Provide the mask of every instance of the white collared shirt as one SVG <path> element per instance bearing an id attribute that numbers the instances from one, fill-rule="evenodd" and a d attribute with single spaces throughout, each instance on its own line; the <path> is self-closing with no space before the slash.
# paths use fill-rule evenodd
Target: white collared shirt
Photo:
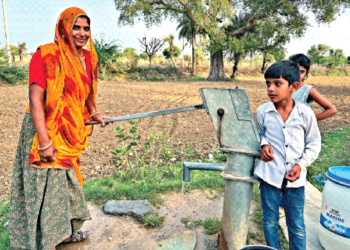
<path id="1" fill-rule="evenodd" d="M 321 149 L 321 137 L 316 118 L 314 112 L 308 107 L 295 100 L 295 105 L 286 122 L 284 122 L 281 116 L 276 109 L 272 102 L 267 103 L 259 107 L 257 111 L 257 120 L 258 128 L 261 140 L 261 146 L 266 145 L 270 145 L 274 152 L 274 160 L 269 162 L 265 162 L 259 159 L 256 166 L 255 174 L 268 183 L 276 187 L 281 188 L 285 175 L 289 173 L 297 163 L 301 168 L 300 178 L 293 182 L 288 181 L 287 188 L 295 188 L 304 186 L 306 181 L 307 167 L 311 165 L 317 158 Z"/>

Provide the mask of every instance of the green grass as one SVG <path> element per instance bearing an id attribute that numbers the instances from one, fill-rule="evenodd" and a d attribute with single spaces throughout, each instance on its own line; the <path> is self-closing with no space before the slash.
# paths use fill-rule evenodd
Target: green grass
<path id="1" fill-rule="evenodd" d="M 325 174 L 331 166 L 350 166 L 350 127 L 346 127 L 341 130 L 331 132 L 323 136 L 322 137 L 322 147 L 321 152 L 318 158 L 308 169 L 307 179 L 317 188 L 322 192 L 323 190 L 323 185 L 319 184 L 315 179 L 314 175 L 321 174 L 325 176 Z"/>
<path id="2" fill-rule="evenodd" d="M 147 80 L 148 81 L 156 82 L 159 81 L 165 81 L 165 78 L 150 77 L 148 77 Z"/>
<path id="3" fill-rule="evenodd" d="M 5 199 L 7 200 L 0 201 L 0 249 L 3 250 L 10 249 L 9 230 L 4 227 L 5 223 L 9 220 L 9 199 Z"/>
<path id="4" fill-rule="evenodd" d="M 124 199 L 131 199 L 135 200 L 148 199 L 152 204 L 158 206 L 164 203 L 159 194 L 172 191 L 181 191 L 182 185 L 182 163 L 178 163 L 170 165 L 162 171 L 160 170 L 158 174 L 150 170 L 145 170 L 143 176 L 144 180 L 143 181 L 141 175 L 139 180 L 134 180 L 124 179 L 122 174 L 119 173 L 115 174 L 111 177 L 104 177 L 85 182 L 83 189 L 86 200 L 100 205 L 111 199 L 119 200 Z M 220 177 L 219 173 L 211 171 L 192 171 L 192 176 L 190 184 L 192 189 L 198 189 L 202 190 L 209 189 L 219 189 L 223 192 L 224 186 L 224 182 Z M 188 187 L 186 189 L 188 192 Z"/>
<path id="5" fill-rule="evenodd" d="M 187 228 L 194 229 L 202 225 L 205 228 L 207 236 L 208 235 L 212 235 L 217 234 L 220 232 L 221 228 L 221 221 L 217 218 L 207 218 L 204 220 L 192 220 L 192 221 L 187 217 L 183 217 L 182 219 L 181 217 L 181 222 L 184 223 Z"/>
<path id="6" fill-rule="evenodd" d="M 137 174 L 137 178 L 133 179 L 124 172 L 120 171 L 112 176 L 86 181 L 83 189 L 86 200 L 93 202 L 97 204 L 102 204 L 111 199 L 121 200 L 122 199 L 135 199 L 133 200 L 148 199 L 153 205 L 160 206 L 163 202 L 159 194 L 174 191 L 181 191 L 182 185 L 182 163 L 178 163 L 154 168 L 148 168 L 142 169 Z M 322 137 L 322 150 L 317 161 L 308 168 L 308 180 L 319 189 L 322 191 L 323 186 L 317 183 L 314 176 L 320 173 L 325 174 L 331 166 L 343 165 L 350 166 L 350 127 L 346 127 L 341 130 L 330 132 Z M 211 171 L 192 171 L 192 176 L 190 184 L 192 189 L 213 189 L 220 193 L 224 192 L 224 182 L 220 177 L 219 173 Z M 262 242 L 264 238 L 262 227 L 262 213 L 260 201 L 260 192 L 258 186 L 254 184 L 253 195 L 253 199 L 258 203 L 253 218 L 253 222 L 258 226 L 258 233 L 248 232 L 248 244 L 250 239 L 255 239 Z M 4 224 L 9 220 L 9 200 L 0 201 L 0 249 L 9 249 L 9 235 L 8 230 L 4 228 Z M 205 225 L 208 234 L 217 233 L 220 228 L 220 221 L 214 219 L 198 220 L 192 221 L 184 219 L 182 223 L 190 223 L 194 226 Z M 164 222 L 162 216 L 153 215 L 145 217 L 141 222 L 144 226 L 150 227 L 159 226 Z M 227 156 L 220 152 L 213 152 L 215 162 L 224 162 Z M 282 249 L 287 250 L 289 245 L 284 236 L 280 227 L 279 232 L 282 244 Z M 185 192 L 189 191 L 189 186 L 185 187 Z M 192 155 L 189 148 L 187 154 Z M 213 242 L 212 249 L 216 249 Z"/>
<path id="7" fill-rule="evenodd" d="M 184 80 L 185 82 L 198 81 L 205 81 L 206 79 L 206 77 L 200 76 L 195 76 Z"/>
<path id="8" fill-rule="evenodd" d="M 146 214 L 141 220 L 142 226 L 152 228 L 159 227 L 163 224 L 165 217 L 166 216 L 160 216 L 156 214 Z"/>

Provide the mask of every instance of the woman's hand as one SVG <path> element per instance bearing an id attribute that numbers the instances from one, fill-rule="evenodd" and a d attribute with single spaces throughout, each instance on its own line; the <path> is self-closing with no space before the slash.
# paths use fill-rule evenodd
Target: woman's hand
<path id="1" fill-rule="evenodd" d="M 92 118 L 94 121 L 98 121 L 101 125 L 101 127 L 105 127 L 106 124 L 104 123 L 103 119 L 108 118 L 109 118 L 108 116 L 101 114 L 96 113 L 96 114 L 93 115 Z"/>
<path id="2" fill-rule="evenodd" d="M 55 160 L 55 155 L 57 155 L 57 150 L 54 145 L 51 145 L 50 147 L 44 150 L 39 150 L 40 161 L 45 162 L 54 162 Z"/>

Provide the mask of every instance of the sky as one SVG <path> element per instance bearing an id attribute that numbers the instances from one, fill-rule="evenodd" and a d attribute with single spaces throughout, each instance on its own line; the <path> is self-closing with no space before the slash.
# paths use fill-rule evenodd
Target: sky
<path id="1" fill-rule="evenodd" d="M 141 49 L 140 44 L 137 38 L 142 38 L 145 34 L 148 38 L 153 37 L 157 37 L 161 38 L 171 33 L 178 34 L 176 30 L 177 23 L 165 20 L 160 27 L 155 26 L 149 29 L 141 22 L 132 27 L 131 26 L 119 27 L 118 22 L 119 13 L 115 8 L 114 0 L 9 0 L 5 0 L 10 43 L 17 46 L 19 42 L 26 42 L 27 46 L 29 52 L 35 51 L 38 46 L 47 43 L 53 42 L 55 24 L 60 13 L 66 8 L 75 6 L 84 9 L 91 19 L 91 30 L 94 37 L 99 36 L 102 32 L 107 38 L 114 39 L 119 39 L 122 43 L 123 48 L 130 47 L 136 48 L 137 52 L 141 54 Z M 345 55 L 350 56 L 350 34 L 349 30 L 350 24 L 350 9 L 338 16 L 336 20 L 329 25 L 319 25 L 314 22 L 313 14 L 309 14 L 312 27 L 308 28 L 304 37 L 300 39 L 292 39 L 287 46 L 287 56 L 298 53 L 307 53 L 307 51 L 313 44 L 325 44 L 337 49 L 343 49 Z M 0 20 L 0 40 L 1 46 L 5 45 L 6 41 L 3 16 L 1 15 Z M 182 47 L 182 41 L 176 39 L 175 45 Z M 188 46 L 184 51 L 190 55 L 191 51 Z M 1 4 L 1 14 L 3 9 Z"/>

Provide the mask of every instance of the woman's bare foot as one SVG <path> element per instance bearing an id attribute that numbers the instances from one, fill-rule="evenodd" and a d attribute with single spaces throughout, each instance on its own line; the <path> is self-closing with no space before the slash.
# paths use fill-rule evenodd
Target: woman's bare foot
<path id="1" fill-rule="evenodd" d="M 90 232 L 88 231 L 78 231 L 76 234 L 71 236 L 63 241 L 62 243 L 68 243 L 68 242 L 70 243 L 79 242 L 84 240 L 88 238 L 90 234 Z"/>

